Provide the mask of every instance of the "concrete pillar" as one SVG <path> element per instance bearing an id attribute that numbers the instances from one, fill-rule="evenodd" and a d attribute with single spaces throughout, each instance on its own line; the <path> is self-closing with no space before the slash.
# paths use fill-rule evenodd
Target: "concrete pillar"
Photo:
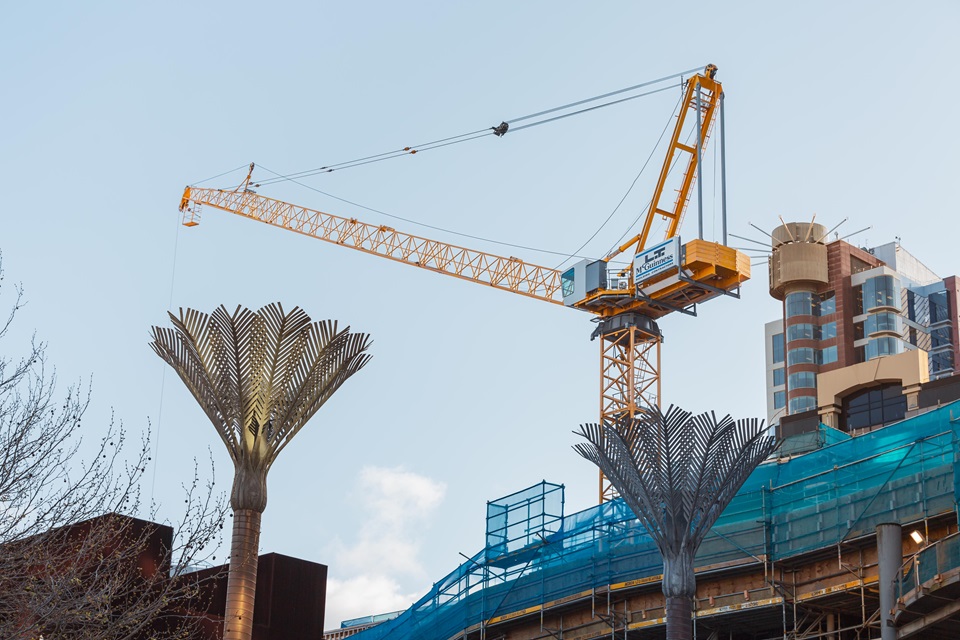
<path id="1" fill-rule="evenodd" d="M 896 523 L 884 523 L 876 526 L 878 555 L 881 640 L 897 640 L 897 631 L 894 625 L 893 612 L 897 597 L 897 587 L 903 554 L 901 525 Z"/>

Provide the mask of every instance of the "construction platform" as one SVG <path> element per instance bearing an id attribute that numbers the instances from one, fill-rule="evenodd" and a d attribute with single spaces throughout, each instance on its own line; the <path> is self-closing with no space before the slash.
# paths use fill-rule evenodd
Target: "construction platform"
<path id="1" fill-rule="evenodd" d="M 960 401 L 855 438 L 826 428 L 812 451 L 764 463 L 753 473 L 713 528 L 697 555 L 698 586 L 695 607 L 697 637 L 714 639 L 828 638 L 832 640 L 879 638 L 876 525 L 895 521 L 903 526 L 904 539 L 897 614 L 898 638 L 952 639 L 960 636 L 960 538 L 957 514 L 960 495 Z M 661 581 L 662 560 L 654 544 L 620 499 L 569 515 L 563 513 L 563 486 L 545 482 L 488 504 L 486 547 L 435 584 L 434 588 L 400 616 L 354 635 L 359 640 L 504 640 L 622 638 L 663 638 L 666 630 Z"/>

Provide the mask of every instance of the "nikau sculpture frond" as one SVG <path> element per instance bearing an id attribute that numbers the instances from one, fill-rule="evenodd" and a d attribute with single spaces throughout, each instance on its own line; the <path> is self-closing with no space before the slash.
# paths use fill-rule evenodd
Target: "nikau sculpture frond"
<path id="1" fill-rule="evenodd" d="M 231 315 L 223 305 L 209 315 L 192 309 L 181 310 L 179 317 L 169 314 L 174 328 L 153 327 L 153 349 L 175 369 L 215 427 L 235 462 L 269 467 L 277 455 L 346 379 L 366 364 L 370 357 L 365 351 L 369 345 L 369 336 L 338 329 L 336 321 L 313 322 L 299 307 L 285 314 L 280 304 L 270 304 L 254 312 L 239 306 Z"/>
<path id="2" fill-rule="evenodd" d="M 775 448 L 775 440 L 767 434 L 762 422 L 757 419 L 733 420 L 730 415 L 718 420 L 713 412 L 696 415 L 671 405 L 665 414 L 658 409 L 644 410 L 634 417 L 609 424 L 584 424 L 577 433 L 588 441 L 573 446 L 578 453 L 598 466 L 614 486 L 657 544 L 664 559 L 663 591 L 668 600 L 668 637 L 686 637 L 680 629 L 672 636 L 669 612 L 673 610 L 689 624 L 689 599 L 695 594 L 694 557 L 703 539 L 749 475 Z"/>

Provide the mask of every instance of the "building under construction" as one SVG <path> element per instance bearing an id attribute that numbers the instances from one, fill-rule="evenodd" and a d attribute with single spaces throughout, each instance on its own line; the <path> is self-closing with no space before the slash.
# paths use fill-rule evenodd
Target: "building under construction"
<path id="1" fill-rule="evenodd" d="M 819 428 L 817 449 L 786 459 L 771 460 L 757 469 L 709 534 L 697 557 L 696 637 L 704 638 L 826 638 L 830 639 L 881 638 L 880 585 L 876 531 L 879 524 L 896 523 L 903 527 L 894 583 L 896 637 L 955 638 L 960 634 L 960 621 L 952 619 L 960 609 L 960 537 L 958 531 L 960 403 L 953 403 L 856 437 L 825 426 Z M 486 546 L 436 584 L 432 590 L 399 616 L 358 633 L 357 639 L 519 639 L 657 638 L 664 636 L 664 602 L 660 587 L 662 560 L 654 544 L 622 501 L 614 500 L 571 515 L 563 512 L 563 486 L 545 482 L 487 505 Z"/>
<path id="2" fill-rule="evenodd" d="M 775 421 L 782 444 L 778 456 L 758 467 L 708 534 L 697 556 L 696 637 L 722 639 L 822 638 L 831 640 L 960 637 L 960 534 L 957 527 L 960 498 L 960 376 L 929 375 L 927 347 L 941 351 L 958 324 L 954 287 L 903 288 L 875 304 L 861 292 L 866 276 L 888 278 L 893 265 L 840 241 L 825 244 L 826 230 L 817 224 L 783 226 L 772 234 L 771 294 L 783 301 L 788 349 L 830 349 L 853 355 L 841 364 L 789 362 L 790 379 L 829 377 L 815 388 L 830 395 L 821 408 L 794 403 L 793 412 Z M 545 482 L 488 504 L 485 547 L 442 579 L 408 610 L 381 622 L 371 618 L 348 622 L 333 634 L 367 639 L 504 640 L 623 638 L 662 638 L 666 633 L 661 558 L 653 541 L 621 500 L 609 501 L 575 514 L 564 514 L 563 486 Z M 920 293 L 943 298 L 947 316 L 920 324 L 912 319 Z M 803 296 L 812 300 L 842 299 L 831 312 L 798 314 L 786 305 Z M 903 349 L 867 354 L 861 342 L 888 336 L 895 328 Z M 901 323 L 862 334 L 856 328 L 880 313 L 906 318 Z M 859 399 L 872 397 L 878 395 L 877 411 L 864 411 Z M 827 254 L 848 258 L 828 271 Z M 803 396 L 802 387 L 787 387 L 791 398 Z M 804 333 L 808 324 L 821 329 L 817 337 Z M 905 375 L 902 360 L 914 365 Z"/>

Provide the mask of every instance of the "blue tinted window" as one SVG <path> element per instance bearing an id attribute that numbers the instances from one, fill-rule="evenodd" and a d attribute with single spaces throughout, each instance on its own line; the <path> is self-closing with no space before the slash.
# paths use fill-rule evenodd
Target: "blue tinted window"
<path id="1" fill-rule="evenodd" d="M 952 334 L 951 327 L 942 327 L 931 329 L 930 333 L 931 339 L 931 346 L 935 348 L 952 344 Z"/>
<path id="2" fill-rule="evenodd" d="M 824 294 L 821 298 L 819 308 L 819 315 L 824 316 L 832 314 L 836 312 L 836 300 L 832 291 L 831 293 Z"/>
<path id="3" fill-rule="evenodd" d="M 819 296 L 809 292 L 795 292 L 787 295 L 785 300 L 786 312 L 786 317 L 788 318 L 799 315 L 816 315 L 816 307 L 815 300 L 819 301 Z"/>
<path id="4" fill-rule="evenodd" d="M 930 354 L 930 369 L 932 373 L 937 373 L 945 371 L 951 371 L 954 367 L 954 355 L 952 351 L 949 350 Z"/>
<path id="5" fill-rule="evenodd" d="M 562 274 L 561 279 L 562 296 L 567 297 L 572 296 L 575 290 L 575 283 L 574 281 L 575 269 L 571 268 Z"/>
<path id="6" fill-rule="evenodd" d="M 928 295 L 929 305 L 930 323 L 932 324 L 944 321 L 949 320 L 949 308 L 946 290 Z"/>
<path id="7" fill-rule="evenodd" d="M 900 332 L 901 328 L 900 316 L 896 313 L 892 312 L 871 313 L 865 320 L 865 332 L 867 336 L 880 332 Z"/>
<path id="8" fill-rule="evenodd" d="M 818 351 L 817 356 L 817 364 L 824 365 L 838 361 L 838 353 L 837 346 L 830 346 Z"/>
<path id="9" fill-rule="evenodd" d="M 792 349 L 788 351 L 787 359 L 787 363 L 789 367 L 796 364 L 812 364 L 815 360 L 814 349 L 812 348 L 805 347 L 803 348 Z"/>
<path id="10" fill-rule="evenodd" d="M 863 286 L 863 311 L 869 311 L 874 308 L 883 307 L 891 307 L 900 308 L 900 284 L 898 279 L 888 275 L 884 275 L 868 279 Z"/>
<path id="11" fill-rule="evenodd" d="M 789 412 L 792 414 L 818 408 L 815 396 L 801 396 L 790 399 L 789 404 Z"/>
<path id="12" fill-rule="evenodd" d="M 772 338 L 772 361 L 776 363 L 784 361 L 784 334 L 775 334 Z"/>
<path id="13" fill-rule="evenodd" d="M 822 325 L 820 328 L 820 339 L 825 340 L 836 338 L 837 334 L 836 327 L 836 321 Z"/>
<path id="14" fill-rule="evenodd" d="M 797 372 L 799 373 L 794 373 L 789 376 L 789 389 L 812 388 L 816 388 L 816 374 L 813 372 Z"/>
<path id="15" fill-rule="evenodd" d="M 782 409 L 785 405 L 785 391 L 774 391 L 774 409 Z"/>
<path id="16" fill-rule="evenodd" d="M 773 370 L 773 386 L 781 386 L 785 384 L 785 369 L 781 367 Z"/>
<path id="17" fill-rule="evenodd" d="M 897 354 L 901 352 L 901 341 L 893 337 L 880 337 L 872 339 L 867 343 L 865 354 L 867 360 L 879 357 Z"/>
<path id="18" fill-rule="evenodd" d="M 815 339 L 814 325 L 807 323 L 799 323 L 790 325 L 786 329 L 787 342 L 804 339 Z"/>

